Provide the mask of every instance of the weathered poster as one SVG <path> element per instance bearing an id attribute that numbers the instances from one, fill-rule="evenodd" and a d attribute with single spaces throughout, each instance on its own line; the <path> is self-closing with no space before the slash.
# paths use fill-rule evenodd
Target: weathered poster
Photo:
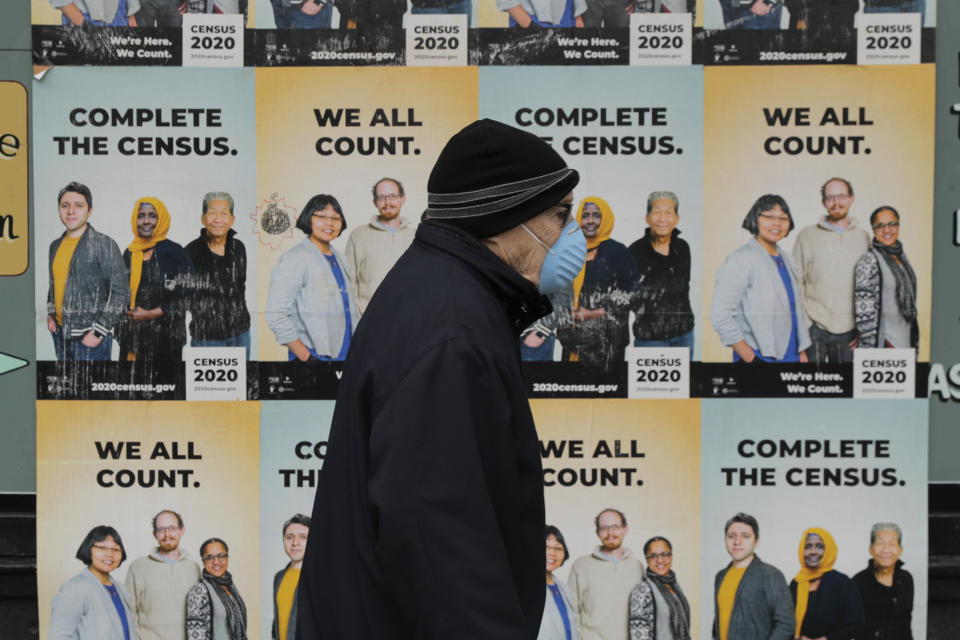
<path id="1" fill-rule="evenodd" d="M 895 64 L 933 62 L 937 0 L 837 0 L 829 2 L 812 2 L 808 0 L 704 0 L 703 29 L 700 44 L 705 65 L 804 65 Z"/>
<path id="2" fill-rule="evenodd" d="M 588 257 L 584 268 L 572 287 L 551 297 L 555 312 L 522 332 L 521 353 L 528 370 L 531 397 L 638 397 L 651 388 L 653 397 L 687 397 L 690 385 L 684 385 L 690 360 L 699 360 L 702 346 L 695 337 L 700 323 L 701 256 L 703 252 L 701 179 L 702 173 L 703 71 L 701 67 L 632 69 L 618 68 L 485 68 L 480 70 L 480 114 L 529 131 L 547 140 L 581 176 L 574 193 L 575 213 L 587 239 Z"/>
<path id="3" fill-rule="evenodd" d="M 253 34 L 245 29 L 250 8 L 247 0 L 31 0 L 33 56 L 36 65 L 173 66 L 241 67 L 252 62 Z"/>
<path id="4" fill-rule="evenodd" d="M 477 19 L 477 0 L 281 0 L 256 0 L 256 65 L 262 66 L 372 66 L 421 65 L 430 58 L 436 66 L 466 65 L 470 52 L 476 50 L 473 41 Z"/>
<path id="5" fill-rule="evenodd" d="M 246 362 L 257 357 L 255 322 L 257 238 L 253 231 L 255 169 L 253 70 L 53 69 L 34 82 L 35 166 L 42 168 L 34 174 L 37 335 L 38 398 L 149 399 L 217 398 L 226 389 L 232 389 L 229 399 L 246 399 Z"/>
<path id="6" fill-rule="evenodd" d="M 535 65 L 622 66 L 638 64 L 664 64 L 678 49 L 686 52 L 686 64 L 690 64 L 691 54 L 695 62 L 699 62 L 699 51 L 694 53 L 694 28 L 702 25 L 703 0 L 560 0 L 549 2 L 531 2 L 527 0 L 492 0 L 481 4 L 479 45 L 481 64 L 496 66 Z"/>
<path id="7" fill-rule="evenodd" d="M 755 400 L 704 400 L 702 436 L 702 557 L 700 638 L 709 638 L 717 615 L 728 624 L 727 637 L 737 637 L 737 625 L 768 625 L 770 635 L 866 637 L 926 637 L 927 587 L 927 403 L 923 400 L 856 401 L 852 400 Z M 731 605 L 723 586 L 736 578 L 740 570 L 739 588 Z"/>
<path id="8" fill-rule="evenodd" d="M 930 334 L 934 68 L 931 64 L 869 68 L 782 68 L 774 76 L 758 68 L 707 68 L 705 86 L 704 202 L 704 271 L 702 340 L 704 365 L 695 375 L 695 393 L 705 396 L 910 397 L 923 394 L 924 375 L 915 375 L 914 364 L 929 360 Z"/>
<path id="9" fill-rule="evenodd" d="M 271 402 L 262 403 L 260 434 L 260 552 L 261 579 L 259 596 L 263 613 L 259 632 L 262 638 L 280 638 L 293 637 L 282 632 L 295 626 L 291 593 L 299 582 L 299 573 L 309 537 L 314 496 L 320 471 L 327 451 L 327 439 L 334 405 L 332 401 L 303 401 Z"/>
<path id="10" fill-rule="evenodd" d="M 438 153 L 449 137 L 477 117 L 477 72 L 474 68 L 390 69 L 344 69 L 257 69 L 257 200 L 255 233 L 258 237 L 258 322 L 261 398 L 333 399 L 352 331 L 381 280 L 412 241 L 425 204 L 427 178 Z"/>
<path id="11" fill-rule="evenodd" d="M 700 593 L 700 532 L 695 524 L 700 512 L 700 482 L 698 452 L 700 445 L 700 402 L 695 400 L 659 400 L 637 401 L 611 400 L 536 400 L 531 403 L 541 444 L 547 528 L 545 537 L 547 581 L 558 589 L 569 619 L 583 637 L 610 639 L 652 637 L 654 626 L 664 619 L 652 613 L 656 606 L 668 606 L 679 615 L 669 617 L 674 635 L 689 629 L 694 637 L 701 624 L 703 608 Z M 563 631 L 558 601 L 548 595 L 543 620 Z"/>
<path id="12" fill-rule="evenodd" d="M 182 403 L 43 401 L 37 403 L 37 545 L 44 550 L 37 563 L 40 637 L 73 637 L 80 629 L 96 637 L 116 636 L 126 625 L 130 637 L 174 639 L 207 631 L 214 608 L 230 610 L 229 624 L 237 624 L 242 605 L 249 637 L 258 639 L 261 619 L 257 473 L 259 403 Z M 227 587 L 222 599 L 215 590 Z"/>

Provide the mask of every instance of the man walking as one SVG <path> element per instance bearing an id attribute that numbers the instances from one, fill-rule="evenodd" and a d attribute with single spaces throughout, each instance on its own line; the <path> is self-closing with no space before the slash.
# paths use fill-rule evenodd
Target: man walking
<path id="1" fill-rule="evenodd" d="M 330 638 L 485 638 L 528 640 L 537 636 L 545 599 L 543 554 L 544 508 L 540 450 L 522 375 L 517 340 L 522 330 L 551 309 L 544 294 L 570 285 L 585 261 L 586 242 L 569 213 L 578 176 L 551 147 L 533 134 L 490 120 L 477 121 L 454 136 L 441 153 L 429 179 L 427 220 L 419 225 L 414 242 L 383 281 L 356 329 L 341 381 L 324 464 L 320 474 L 299 591 L 297 639 Z"/>

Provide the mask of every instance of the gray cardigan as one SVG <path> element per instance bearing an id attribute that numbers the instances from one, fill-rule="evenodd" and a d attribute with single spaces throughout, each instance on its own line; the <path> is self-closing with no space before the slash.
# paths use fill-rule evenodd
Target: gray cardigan
<path id="1" fill-rule="evenodd" d="M 75 249 L 70 262 L 67 280 L 65 284 L 62 313 L 64 335 L 70 339 L 80 338 L 89 331 L 94 331 L 102 336 L 111 335 L 115 327 L 123 317 L 130 300 L 130 289 L 128 273 L 119 249 L 115 241 L 105 234 L 96 231 L 93 226 L 88 224 Z M 47 314 L 55 315 L 53 267 L 54 259 L 66 232 L 50 244 L 48 255 L 48 281 Z"/>
<path id="2" fill-rule="evenodd" d="M 272 640 L 295 640 L 296 632 L 296 624 L 298 607 L 297 604 L 298 600 L 299 582 L 294 591 L 293 598 L 293 602 L 288 623 L 286 638 L 282 639 L 278 639 L 279 631 L 279 617 L 277 603 L 277 595 L 279 588 L 284 576 L 291 565 L 289 562 L 284 568 L 275 574 L 273 582 L 273 595 L 272 599 L 273 611 L 273 620 L 271 634 Z"/>
<path id="3" fill-rule="evenodd" d="M 566 636 L 562 618 L 549 586 L 546 586 L 546 596 L 545 605 L 537 640 L 565 640 Z M 555 583 L 559 590 L 566 606 L 568 618 L 571 629 L 571 640 L 579 640 L 578 630 L 577 611 L 573 604 L 572 594 L 568 586 L 563 582 L 555 577 Z"/>
<path id="4" fill-rule="evenodd" d="M 345 330 L 345 319 L 341 294 L 331 267 L 319 248 L 308 238 L 284 253 L 272 271 L 265 314 L 267 323 L 281 345 L 285 345 L 298 339 L 318 354 L 333 358 L 339 354 Z M 343 275 L 348 294 L 351 320 L 354 328 L 359 315 L 356 304 L 355 282 L 346 259 L 340 252 L 333 250 L 336 261 Z"/>
<path id="5" fill-rule="evenodd" d="M 795 621 L 793 600 L 783 574 L 776 568 L 762 561 L 755 555 L 747 568 L 738 586 L 726 636 L 730 640 L 792 640 L 794 632 Z M 719 625 L 717 605 L 717 594 L 731 564 L 717 573 L 715 578 L 713 636 L 719 639 Z"/>
<path id="6" fill-rule="evenodd" d="M 48 640 L 124 640 L 122 624 L 110 595 L 105 587 L 87 568 L 63 584 L 53 600 Z M 131 640 L 136 638 L 136 627 L 133 617 L 130 597 L 123 585 L 113 580 L 113 585 L 117 590 L 123 603 L 129 632 Z"/>
<path id="7" fill-rule="evenodd" d="M 723 344 L 730 346 L 743 339 L 753 349 L 768 358 L 781 359 L 787 351 L 792 322 L 788 297 L 776 265 L 764 248 L 754 238 L 730 254 L 717 272 L 710 319 Z M 798 271 L 792 257 L 782 250 L 780 255 L 787 267 L 794 295 L 799 352 L 810 347 L 809 322 L 803 309 L 798 280 Z"/>

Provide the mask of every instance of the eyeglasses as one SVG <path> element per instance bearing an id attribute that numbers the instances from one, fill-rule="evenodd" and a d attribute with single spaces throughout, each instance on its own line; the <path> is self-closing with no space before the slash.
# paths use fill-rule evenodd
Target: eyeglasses
<path id="1" fill-rule="evenodd" d="M 395 201 L 401 199 L 403 196 L 403 194 L 396 193 L 394 194 L 387 194 L 375 196 L 374 201 L 380 203 L 390 201 Z"/>
<path id="2" fill-rule="evenodd" d="M 325 222 L 341 222 L 341 216 L 337 215 L 313 214 L 313 218 L 319 219 Z"/>
<path id="3" fill-rule="evenodd" d="M 218 554 L 211 554 L 203 556 L 202 557 L 203 562 L 211 562 L 215 560 L 221 561 L 226 560 L 229 556 L 225 553 L 220 553 Z"/>
<path id="4" fill-rule="evenodd" d="M 598 532 L 602 534 L 611 531 L 618 531 L 623 529 L 623 525 L 618 524 L 616 525 L 611 525 L 601 526 L 597 528 Z"/>
<path id="5" fill-rule="evenodd" d="M 764 213 L 760 213 L 759 216 L 766 219 L 782 223 L 789 224 L 790 220 L 789 216 L 784 216 L 772 215 Z"/>
<path id="6" fill-rule="evenodd" d="M 672 551 L 668 551 L 664 552 L 647 554 L 645 557 L 648 561 L 659 559 L 664 559 L 672 557 Z"/>
<path id="7" fill-rule="evenodd" d="M 155 533 L 162 534 L 175 532 L 181 530 L 181 527 L 177 526 L 169 526 L 167 527 L 159 527 L 155 529 Z"/>
<path id="8" fill-rule="evenodd" d="M 828 195 L 824 196 L 823 200 L 825 203 L 829 203 L 837 201 L 841 201 L 846 200 L 850 198 L 850 194 L 835 194 L 833 195 Z"/>
<path id="9" fill-rule="evenodd" d="M 873 230 L 893 229 L 898 228 L 900 224 L 898 220 L 885 223 L 879 223 L 872 225 Z"/>
<path id="10" fill-rule="evenodd" d="M 115 554 L 121 553 L 124 551 L 118 546 L 111 546 L 100 544 L 93 544 L 91 547 L 100 551 Z"/>

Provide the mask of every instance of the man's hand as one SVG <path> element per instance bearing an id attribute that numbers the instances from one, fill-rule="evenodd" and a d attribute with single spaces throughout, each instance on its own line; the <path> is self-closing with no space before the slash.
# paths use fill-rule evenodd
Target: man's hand
<path id="1" fill-rule="evenodd" d="M 55 333 L 57 330 L 57 325 L 55 320 L 52 315 L 48 315 L 47 322 L 47 326 L 50 333 Z"/>
<path id="2" fill-rule="evenodd" d="M 318 14 L 321 10 L 321 5 L 317 3 L 312 0 L 306 0 L 301 6 L 301 12 L 307 15 L 313 16 Z"/>
<path id="3" fill-rule="evenodd" d="M 138 25 L 135 15 L 130 15 L 128 18 L 128 26 L 133 27 L 139 26 Z"/>
<path id="4" fill-rule="evenodd" d="M 798 30 L 806 30 L 807 28 L 807 24 L 806 20 L 802 19 L 798 19 L 796 22 L 795 27 Z"/>
<path id="5" fill-rule="evenodd" d="M 629 15 L 634 13 L 635 11 L 635 2 L 632 1 L 628 3 L 624 9 L 624 12 Z"/>
<path id="6" fill-rule="evenodd" d="M 854 349 L 858 348 L 859 344 L 859 334 L 853 338 L 849 343 L 849 348 Z"/>
<path id="7" fill-rule="evenodd" d="M 771 11 L 771 6 L 767 4 L 762 0 L 756 0 L 750 9 L 752 13 L 759 16 L 763 16 L 769 14 Z"/>
<path id="8" fill-rule="evenodd" d="M 188 4 L 185 0 L 185 2 L 178 6 L 178 12 L 181 16 L 182 15 L 186 14 L 188 11 Z"/>
<path id="9" fill-rule="evenodd" d="M 584 24 L 582 16 L 576 16 L 575 19 L 575 27 L 578 28 L 583 28 Z"/>
<path id="10" fill-rule="evenodd" d="M 535 331 L 531 331 L 524 337 L 523 342 L 526 346 L 533 348 L 537 348 L 541 346 L 545 341 L 545 339 L 540 337 Z"/>
<path id="11" fill-rule="evenodd" d="M 805 350 L 799 352 L 798 357 L 799 362 L 804 363 L 805 363 L 809 362 L 807 354 Z"/>
<path id="12" fill-rule="evenodd" d="M 102 343 L 103 339 L 95 334 L 91 331 L 88 331 L 81 340 L 82 344 L 87 347 L 92 349 L 98 347 Z"/>

